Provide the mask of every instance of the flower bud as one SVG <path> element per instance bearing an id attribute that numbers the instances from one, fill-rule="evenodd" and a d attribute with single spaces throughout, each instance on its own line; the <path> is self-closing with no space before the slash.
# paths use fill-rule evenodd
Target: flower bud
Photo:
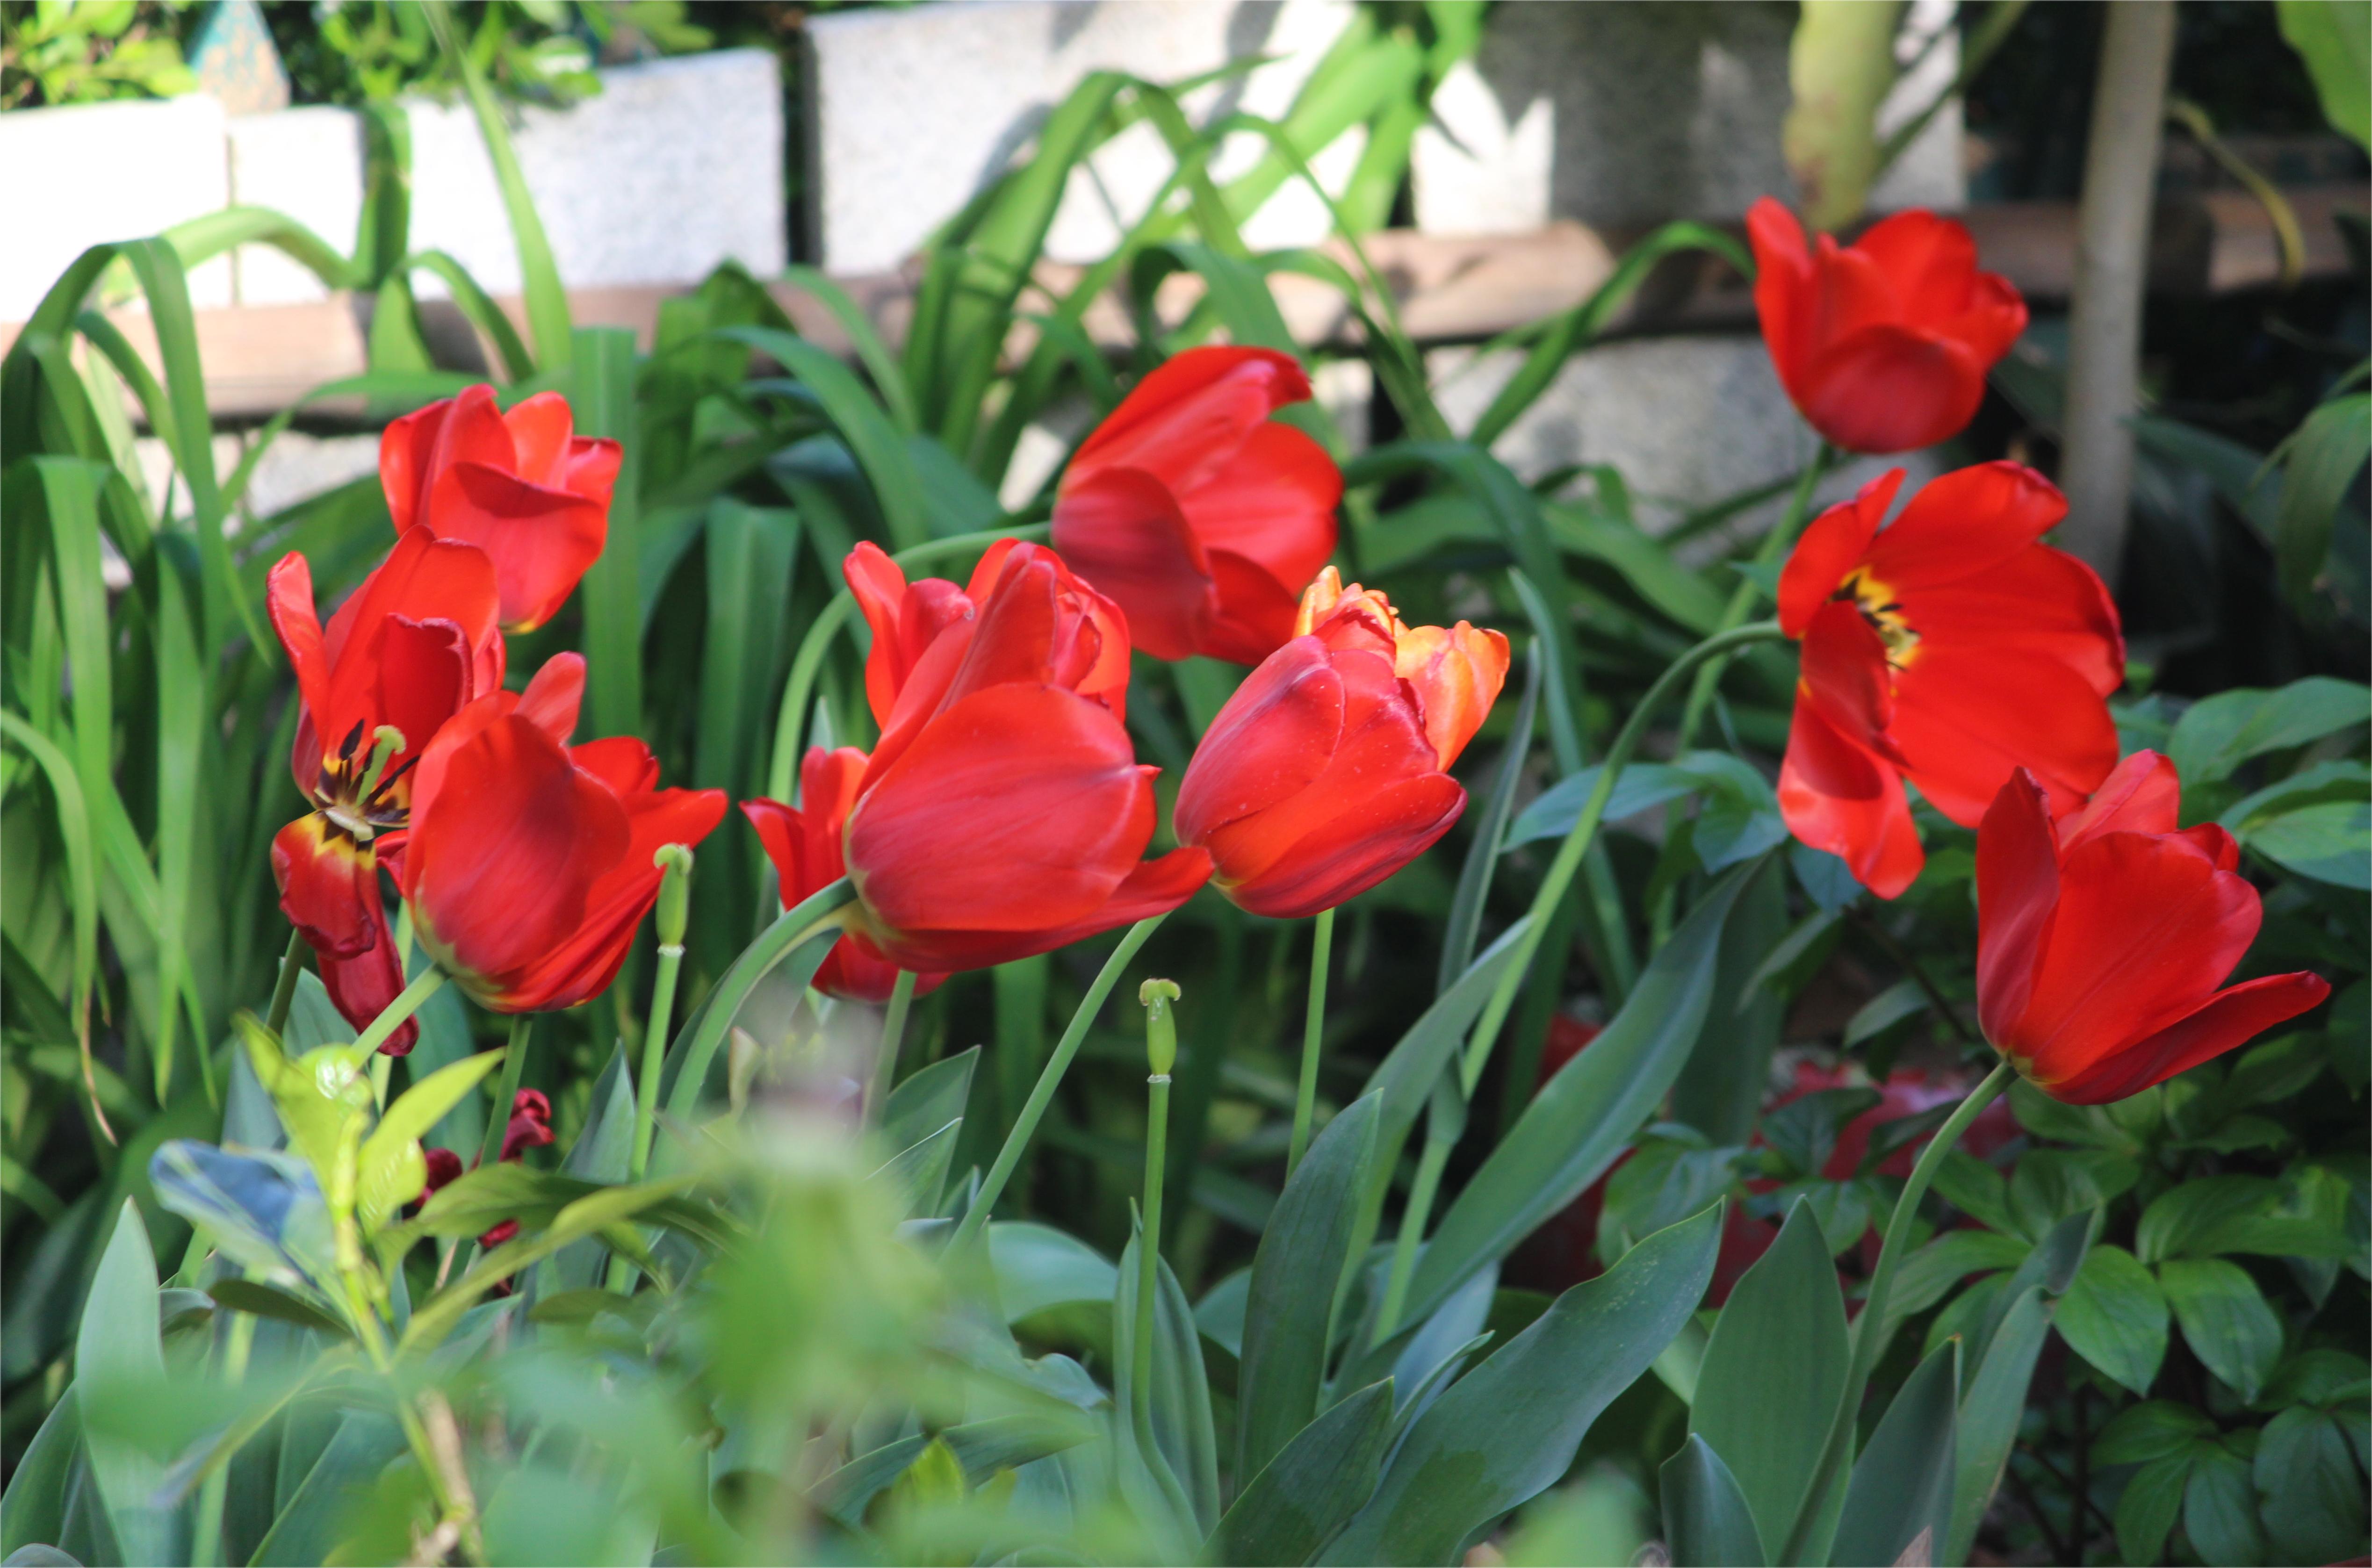
<path id="1" fill-rule="evenodd" d="M 1150 1072 L 1155 1077 L 1165 1078 L 1171 1071 L 1177 1056 L 1176 1029 L 1171 1005 L 1180 998 L 1180 991 L 1176 982 L 1164 979 L 1148 979 L 1140 987 L 1139 1001 L 1146 1009 L 1147 1056 Z"/>

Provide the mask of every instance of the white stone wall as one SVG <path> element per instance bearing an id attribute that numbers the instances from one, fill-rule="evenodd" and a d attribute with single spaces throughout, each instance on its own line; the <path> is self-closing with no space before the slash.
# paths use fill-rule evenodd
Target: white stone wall
<path id="1" fill-rule="evenodd" d="M 0 319 L 25 320 L 74 259 L 93 244 L 150 236 L 174 224 L 222 208 L 229 200 L 222 106 L 209 98 L 189 97 L 158 101 L 12 111 L 0 115 L 0 206 L 8 238 L 0 247 Z M 229 260 L 221 258 L 192 271 L 189 282 L 192 303 L 202 308 L 234 303 Z"/>

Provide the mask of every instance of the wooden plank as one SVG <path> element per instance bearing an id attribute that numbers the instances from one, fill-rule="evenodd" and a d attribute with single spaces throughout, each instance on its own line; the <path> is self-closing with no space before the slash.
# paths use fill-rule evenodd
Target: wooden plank
<path id="1" fill-rule="evenodd" d="M 1639 238 L 1564 221 L 1527 234 L 1462 237 L 1386 230 L 1364 241 L 1368 258 L 1395 297 L 1405 330 L 1421 344 L 1479 342 L 1584 302 L 1610 277 L 1623 249 Z M 211 409 L 230 424 L 268 418 L 322 383 L 362 373 L 366 365 L 369 300 L 341 295 L 311 303 L 198 310 L 194 321 Z M 2243 192 L 2216 191 L 2160 202 L 2153 227 L 2152 289 L 2173 296 L 2223 295 L 2277 284 L 2282 265 L 2273 225 L 2260 203 Z M 2075 207 L 2069 203 L 2028 203 L 1979 206 L 1962 214 L 1986 266 L 2006 274 L 2031 299 L 2047 307 L 2065 300 L 2074 273 Z M 1608 328 L 1610 335 L 1751 330 L 1754 313 L 1747 283 L 1715 257 L 1692 254 L 1668 258 Z M 2372 208 L 2372 195 L 2361 185 L 2327 185 L 2286 191 L 2306 238 L 2305 277 L 2343 276 L 2350 263 L 2333 216 Z M 1271 285 L 1288 327 L 1304 344 L 1348 346 L 1359 327 L 1339 293 L 1313 277 L 1280 273 Z M 569 299 L 577 324 L 628 327 L 647 348 L 662 300 L 687 291 L 689 285 L 576 290 Z M 899 343 L 913 302 L 913 278 L 901 272 L 837 280 L 891 343 Z M 422 327 L 440 362 L 465 372 L 486 372 L 485 348 L 449 302 L 422 301 Z M 850 346 L 836 319 L 808 294 L 782 282 L 768 285 L 803 335 L 843 355 Z M 1084 321 L 1093 340 L 1118 350 L 1132 340 L 1133 325 L 1118 299 L 1098 299 Z M 1199 295 L 1199 280 L 1182 273 L 1166 280 L 1154 303 L 1165 320 L 1180 320 Z M 154 364 L 154 341 L 142 308 L 110 313 Z M 1037 280 L 1051 297 L 1065 295 L 1081 274 L 1077 267 L 1045 264 Z M 524 327 L 523 303 L 512 296 L 499 303 Z M 13 342 L 20 325 L 0 325 L 0 351 Z M 312 412 L 328 420 L 358 412 L 324 406 Z M 1026 353 L 1028 338 L 1018 334 L 1008 350 Z M 1336 245 L 1333 254 L 1349 266 L 1348 248 Z"/>

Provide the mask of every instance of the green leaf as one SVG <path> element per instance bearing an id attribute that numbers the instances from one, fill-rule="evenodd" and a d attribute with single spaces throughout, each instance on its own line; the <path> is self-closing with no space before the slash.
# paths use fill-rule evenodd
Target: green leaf
<path id="1" fill-rule="evenodd" d="M 1529 915 L 1520 917 L 1466 968 L 1464 973 L 1413 1023 L 1367 1080 L 1361 1093 L 1379 1099 L 1378 1147 L 1394 1156 L 1424 1107 L 1433 1087 L 1482 1009 L 1529 927 Z"/>
<path id="2" fill-rule="evenodd" d="M 1482 1264 L 1503 1257 L 1550 1215 L 1561 1210 L 1607 1169 L 1668 1093 L 1695 1046 L 1708 1015 L 1724 924 L 1753 867 L 1735 869 L 1707 891 L 1645 969 L 1620 1012 L 1600 1036 L 1552 1078 L 1450 1205 L 1415 1268 L 1403 1320 L 1420 1320 Z"/>
<path id="3" fill-rule="evenodd" d="M 867 1181 L 887 1194 L 886 1204 L 903 1220 L 935 1212 L 961 1132 L 961 1119 L 949 1122 L 892 1156 L 868 1176 Z"/>
<path id="4" fill-rule="evenodd" d="M 1482 813 L 1472 821 L 1473 833 L 1448 912 L 1436 983 L 1436 995 L 1447 994 L 1471 965 L 1490 885 L 1498 862 L 1499 849 L 1532 743 L 1544 669 L 1544 651 L 1537 642 L 1526 664 L 1525 688 L 1506 743 L 1500 754 Z"/>
<path id="5" fill-rule="evenodd" d="M 1603 1409 L 1642 1375 L 1689 1318 L 1711 1277 L 1722 1219 L 1718 1206 L 1641 1242 L 1606 1274 L 1566 1291 L 1537 1321 L 1447 1390 L 1412 1427 L 1373 1497 L 1320 1559 L 1337 1563 L 1436 1563 L 1453 1561 L 1461 1543 L 1478 1527 L 1554 1484 L 1566 1471 L 1583 1438 Z"/>
<path id="6" fill-rule="evenodd" d="M 1692 1433 L 1658 1472 L 1664 1523 L 1670 1561 L 1677 1568 L 1759 1568 L 1769 1560 L 1747 1502 L 1729 1469 L 1703 1438 Z"/>
<path id="7" fill-rule="evenodd" d="M 2329 558 L 2336 517 L 2356 478 L 2372 454 L 2372 394 L 2359 392 L 2331 400 L 2313 410 L 2289 440 L 2275 535 L 2276 571 L 2285 596 L 2302 613 L 2310 612 Z M 2362 52 L 2364 6 L 2343 2 L 2327 9 L 2351 11 L 2355 23 L 2358 64 L 2369 70 Z M 2359 78 L 2355 90 L 2360 103 L 2365 90 Z M 2286 29 L 2289 7 L 2282 11 Z"/>
<path id="8" fill-rule="evenodd" d="M 2035 1365 L 2050 1327 L 2051 1309 L 2040 1286 L 2027 1286 L 2014 1277 L 2013 1284 L 2019 1286 L 1982 1353 L 1982 1360 L 1962 1398 L 1958 1421 L 1959 1446 L 1948 1545 L 1937 1562 L 1965 1562 L 1978 1526 L 2000 1481 L 2017 1436 Z"/>
<path id="9" fill-rule="evenodd" d="M 1373 1496 L 1393 1426 L 1394 1383 L 1389 1377 L 1348 1395 L 1303 1429 L 1242 1490 L 1221 1520 L 1214 1540 L 1215 1560 L 1251 1568 L 1261 1565 L 1295 1565 L 1308 1562 L 1343 1523 Z"/>
<path id="10" fill-rule="evenodd" d="M 882 1117 L 883 1142 L 892 1149 L 907 1149 L 925 1135 L 965 1115 L 972 1078 L 982 1050 L 977 1046 L 921 1068 L 899 1083 L 889 1098 Z M 1097 1300 L 1109 1298 L 1110 1289 L 1095 1293 Z"/>
<path id="11" fill-rule="evenodd" d="M 2203 1442 L 2196 1447 L 2189 1479 L 2183 1490 L 2182 1522 L 2192 1547 L 2205 1562 L 2242 1568 L 2267 1562 L 2265 1533 L 2258 1514 L 2251 1463 L 2223 1443 Z"/>
<path id="12" fill-rule="evenodd" d="M 313 1168 L 301 1159 L 269 1150 L 231 1151 L 193 1140 L 174 1139 L 160 1144 L 149 1165 L 149 1179 L 162 1206 L 203 1227 L 226 1257 L 285 1287 L 313 1290 L 328 1302 L 335 1278 L 334 1241 L 329 1215 Z"/>
<path id="13" fill-rule="evenodd" d="M 2024 1239 L 1982 1229 L 1948 1229 L 1901 1260 L 1889 1300 L 1889 1316 L 1895 1326 L 1939 1303 L 1971 1274 L 2017 1268 L 2032 1249 Z"/>
<path id="14" fill-rule="evenodd" d="M 2366 1526 L 2366 1484 L 2339 1419 L 2325 1411 L 2294 1407 L 2277 1413 L 2262 1429 L 2253 1464 L 2253 1479 L 2275 1562 L 2331 1563 L 2361 1551 Z"/>
<path id="15" fill-rule="evenodd" d="M 622 450 L 602 552 L 584 575 L 580 591 L 589 727 L 602 735 L 631 735 L 643 729 L 640 593 L 640 512 L 642 441 L 636 416 L 636 357 L 634 333 L 620 328 L 591 328 L 568 335 L 564 296 L 552 321 L 535 314 L 538 285 L 529 273 L 528 288 L 539 354 L 547 369 L 564 370 L 576 434 L 618 440 Z"/>
<path id="16" fill-rule="evenodd" d="M 81 1444 L 77 1400 L 70 1384 L 47 1414 L 28 1447 L 21 1454 L 0 1499 L 0 1552 L 13 1554 L 32 1543 L 54 1542 L 63 1537 L 68 1481 Z"/>
<path id="17" fill-rule="evenodd" d="M 328 1562 L 344 1537 L 351 1518 L 389 1461 L 405 1449 L 404 1438 L 395 1421 L 375 1410 L 351 1410 L 346 1414 L 259 1546 L 252 1561 L 257 1568 L 301 1568 Z"/>
<path id="18" fill-rule="evenodd" d="M 1698 1380 L 1688 1429 L 1706 1441 L 1729 1467 L 1764 1542 L 1784 1539 L 1793 1524 L 1820 1458 L 1820 1444 L 1844 1391 L 1850 1357 L 1843 1303 L 1829 1246 L 1808 1203 L 1797 1202 L 1769 1250 L 1740 1278 L 1716 1320 Z"/>
<path id="19" fill-rule="evenodd" d="M 2372 691 L 2358 683 L 2314 676 L 2277 689 L 2234 689 L 2197 702 L 2182 714 L 2169 739 L 2167 749 L 2187 789 L 2227 778 L 2245 761 L 2268 751 L 2301 746 L 2372 720 Z"/>
<path id="20" fill-rule="evenodd" d="M 2129 1480 L 2115 1509 L 2114 1521 L 2120 1552 L 2129 1565 L 2157 1564 L 2163 1556 L 2165 1541 L 2180 1514 L 2185 1484 L 2192 1466 L 2187 1452 L 2147 1463 Z"/>
<path id="21" fill-rule="evenodd" d="M 126 1198 L 89 1288 L 76 1343 L 76 1397 L 86 1413 L 94 1402 L 156 1385 L 164 1378 L 155 1258 L 136 1204 Z M 107 1514 L 128 1562 L 179 1562 L 181 1552 L 171 1511 L 157 1500 L 165 1476 L 164 1465 L 122 1435 L 91 1430 L 86 1414 L 85 1449 Z"/>
<path id="22" fill-rule="evenodd" d="M 2207 1258 L 2234 1253 L 2282 1256 L 2346 1258 L 2354 1249 L 2344 1229 L 2343 1202 L 2333 1188 L 2314 1211 L 2299 1214 L 2285 1204 L 2281 1187 L 2268 1179 L 2240 1174 L 2192 1179 L 2163 1192 L 2145 1210 L 2136 1233 L 2135 1253 L 2143 1262 L 2155 1263 L 2169 1258 Z M 2311 1203 L 2323 1189 L 2302 1190 Z"/>
<path id="23" fill-rule="evenodd" d="M 1838 1564 L 1899 1563 L 1924 1536 L 1927 1551 L 1911 1559 L 1935 1562 L 1935 1542 L 1948 1533 L 1957 1470 L 1956 1404 L 1959 1380 L 1959 1345 L 1956 1340 L 1929 1354 L 1904 1382 L 1855 1462 L 1829 1561 Z"/>
<path id="24" fill-rule="evenodd" d="M 2372 803 L 2334 801 L 2310 805 L 2265 819 L 2251 827 L 2243 838 L 2247 847 L 2296 874 L 2332 885 L 2360 890 L 2372 889 Z"/>
<path id="25" fill-rule="evenodd" d="M 1925 992 L 1915 980 L 1905 979 L 1885 989 L 1862 1006 L 1845 1024 L 1843 1047 L 1850 1050 L 1900 1022 L 1927 1009 L 1930 1005 Z"/>
<path id="26" fill-rule="evenodd" d="M 468 1098 L 506 1054 L 503 1048 L 471 1056 L 431 1073 L 391 1103 L 377 1127 L 361 1144 L 357 1169 L 357 1210 L 365 1233 L 375 1233 L 404 1204 L 419 1197 L 425 1184 L 425 1167 L 420 1143 L 453 1108 Z"/>
<path id="27" fill-rule="evenodd" d="M 990 1253 L 999 1297 L 1008 1324 L 1057 1306 L 1078 1302 L 1110 1303 L 1115 1292 L 1114 1264 L 1086 1244 L 1053 1227 L 1027 1222 L 996 1222 L 988 1226 Z"/>
<path id="28" fill-rule="evenodd" d="M 2091 1249 L 2058 1308 L 2056 1325 L 2071 1349 L 2105 1375 L 2140 1397 L 2145 1398 L 2163 1361 L 2168 1341 L 2169 1310 L 2164 1295 L 2150 1271 L 2122 1248 L 2099 1244 Z"/>
<path id="29" fill-rule="evenodd" d="M 1239 1405 L 1234 1471 L 1240 1476 L 1256 1476 L 1315 1415 L 1328 1355 L 1334 1308 L 1374 1149 L 1383 1096 L 1366 1094 L 1326 1125 L 1287 1182 L 1256 1252 L 1248 1298 L 1238 1377 Z"/>
<path id="30" fill-rule="evenodd" d="M 2283 1326 L 2253 1280 L 2237 1265 L 2220 1258 L 2169 1260 L 2158 1266 L 2159 1281 L 2186 1342 L 2206 1367 L 2247 1401 L 2253 1400 L 2280 1356 L 2283 1345 Z"/>
<path id="31" fill-rule="evenodd" d="M 2365 147 L 2372 147 L 2372 8 L 2343 0 L 2277 0 L 2276 11 L 2283 37 L 2304 61 L 2312 78 L 2326 118 L 2332 127 Z"/>
<path id="32" fill-rule="evenodd" d="M 225 1308 L 289 1323 L 338 1339 L 351 1339 L 355 1336 L 347 1325 L 296 1296 L 261 1282 L 227 1277 L 210 1285 L 206 1294 Z"/>
<path id="33" fill-rule="evenodd" d="M 1199 1334 L 1190 1305 L 1166 1260 L 1157 1260 L 1151 1410 L 1157 1454 L 1141 1457 L 1148 1466 L 1162 1465 L 1182 1488 L 1193 1516 L 1184 1522 L 1206 1536 L 1219 1519 L 1215 1432 Z M 1119 1411 L 1133 1410 L 1134 1338 L 1140 1265 L 1134 1236 L 1118 1264 L 1113 1299 L 1114 1405 Z M 1134 1433 L 1124 1438 L 1134 1454 Z"/>
<path id="34" fill-rule="evenodd" d="M 2190 1406 L 2168 1400 L 2150 1400 L 2118 1412 L 2093 1441 L 2090 1461 L 2101 1467 L 2145 1463 L 2187 1454 L 2195 1439 L 2215 1434 L 2217 1426 L 2212 1417 Z"/>

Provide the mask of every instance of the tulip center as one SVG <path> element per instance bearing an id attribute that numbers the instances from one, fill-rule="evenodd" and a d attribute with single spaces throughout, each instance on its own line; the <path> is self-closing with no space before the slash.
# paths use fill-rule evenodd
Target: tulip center
<path id="1" fill-rule="evenodd" d="M 333 831 L 368 844 L 378 834 L 408 826 L 409 788 L 398 789 L 418 760 L 416 755 L 391 768 L 388 765 L 404 743 L 401 732 L 383 725 L 374 735 L 374 744 L 366 754 L 363 749 L 364 724 L 358 720 L 335 754 L 323 759 L 313 795 L 314 803 Z"/>
<path id="2" fill-rule="evenodd" d="M 1843 582 L 1832 598 L 1852 602 L 1880 640 L 1889 667 L 1899 670 L 1908 666 L 1922 637 L 1907 620 L 1901 604 L 1886 586 L 1869 577 L 1865 568 L 1856 568 Z"/>

